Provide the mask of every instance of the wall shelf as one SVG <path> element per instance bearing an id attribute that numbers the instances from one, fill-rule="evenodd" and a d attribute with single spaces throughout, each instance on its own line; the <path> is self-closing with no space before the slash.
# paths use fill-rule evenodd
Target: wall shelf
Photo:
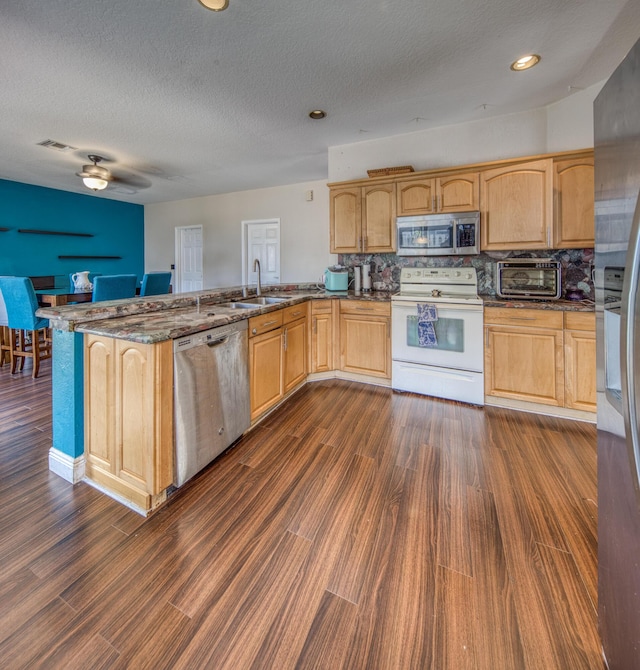
<path id="1" fill-rule="evenodd" d="M 0 232 L 6 232 L 10 230 L 9 228 L 5 227 L 0 227 Z"/>
<path id="2" fill-rule="evenodd" d="M 103 255 L 59 255 L 57 259 L 121 259 L 121 256 Z"/>
<path id="3" fill-rule="evenodd" d="M 36 229 L 18 229 L 18 233 L 32 234 L 53 235 L 70 236 L 89 237 L 93 237 L 93 234 L 76 232 L 70 232 L 56 231 Z"/>

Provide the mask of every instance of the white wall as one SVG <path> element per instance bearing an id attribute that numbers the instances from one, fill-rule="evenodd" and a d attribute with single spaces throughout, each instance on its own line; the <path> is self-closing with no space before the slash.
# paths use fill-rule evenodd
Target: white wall
<path id="1" fill-rule="evenodd" d="M 316 282 L 326 266 L 336 263 L 337 256 L 329 254 L 329 207 L 328 190 L 325 181 L 312 181 L 293 185 L 211 196 L 145 206 L 145 271 L 167 268 L 174 262 L 174 231 L 177 226 L 203 225 L 203 246 L 204 288 L 212 288 L 241 285 L 242 281 L 242 242 L 241 221 L 279 218 L 281 222 L 281 283 Z M 309 202 L 305 198 L 307 190 L 313 190 L 313 201 Z"/>
<path id="2" fill-rule="evenodd" d="M 368 169 L 411 164 L 416 170 L 436 169 L 488 161 L 568 150 L 593 147 L 593 101 L 604 82 L 572 95 L 553 105 L 525 112 L 500 116 L 457 125 L 447 126 L 412 133 L 329 148 L 329 182 L 366 178 Z"/>

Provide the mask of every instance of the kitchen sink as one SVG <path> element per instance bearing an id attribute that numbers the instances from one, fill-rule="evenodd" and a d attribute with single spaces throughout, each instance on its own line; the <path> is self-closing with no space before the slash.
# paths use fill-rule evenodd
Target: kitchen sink
<path id="1" fill-rule="evenodd" d="M 257 304 L 262 306 L 267 305 L 276 304 L 288 301 L 288 298 L 273 297 L 265 296 L 256 297 L 248 298 L 242 301 L 243 303 L 248 304 Z"/>
<path id="2" fill-rule="evenodd" d="M 218 307 L 234 309 L 254 309 L 262 307 L 264 305 L 254 302 L 229 302 L 227 303 L 221 303 L 217 305 Z"/>

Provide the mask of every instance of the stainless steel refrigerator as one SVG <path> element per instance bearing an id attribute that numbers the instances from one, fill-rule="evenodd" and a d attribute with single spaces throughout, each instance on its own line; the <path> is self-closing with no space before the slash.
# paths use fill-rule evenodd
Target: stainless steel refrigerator
<path id="1" fill-rule="evenodd" d="M 640 415 L 640 99 L 640 40 L 607 82 L 594 102 L 595 178 L 596 211 L 595 274 L 597 330 L 598 401 L 597 417 L 598 437 L 598 599 L 599 624 L 605 658 L 611 670 L 640 669 L 640 440 L 638 419 Z"/>

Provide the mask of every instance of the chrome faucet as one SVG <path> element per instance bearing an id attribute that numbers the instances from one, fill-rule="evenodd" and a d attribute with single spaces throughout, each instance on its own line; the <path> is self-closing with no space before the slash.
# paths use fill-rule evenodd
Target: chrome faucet
<path id="1" fill-rule="evenodd" d="M 253 271 L 256 272 L 257 270 L 257 284 L 256 295 L 259 296 L 261 295 L 261 271 L 259 259 L 255 258 L 253 265 Z"/>

